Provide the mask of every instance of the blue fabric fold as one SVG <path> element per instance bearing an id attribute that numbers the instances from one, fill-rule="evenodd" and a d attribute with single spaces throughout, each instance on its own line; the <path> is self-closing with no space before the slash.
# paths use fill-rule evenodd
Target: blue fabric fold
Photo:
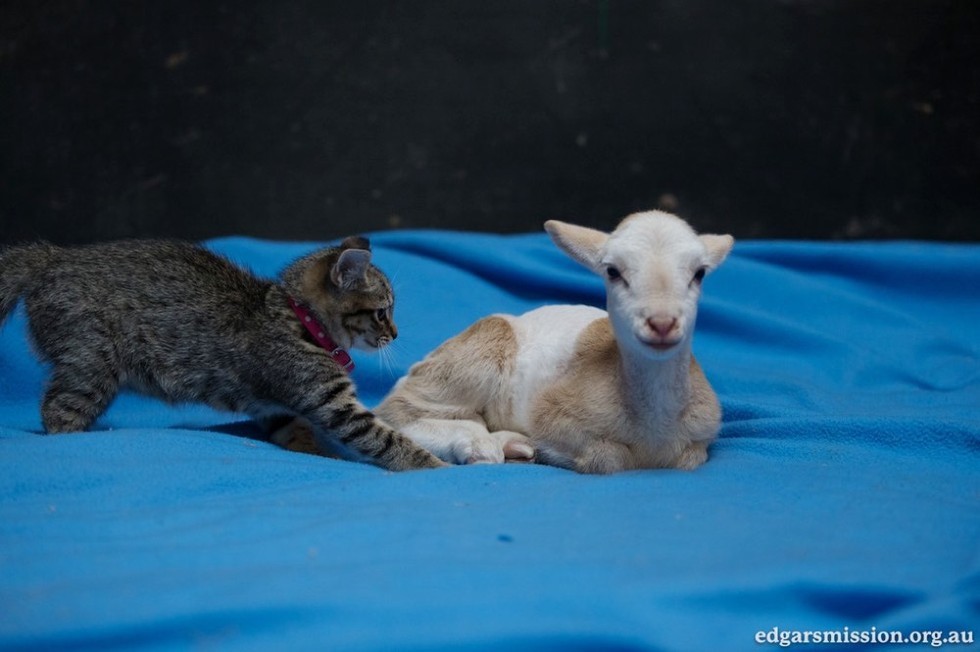
<path id="1" fill-rule="evenodd" d="M 367 465 L 286 452 L 266 443 L 243 417 L 193 405 L 174 406 L 132 394 L 122 394 L 88 434 L 42 436 L 38 407 L 48 370 L 32 355 L 21 307 L 0 330 L 0 649 L 51 649 L 616 650 L 758 649 L 755 634 L 773 630 L 977 631 L 980 617 L 980 246 L 910 242 L 846 244 L 741 241 L 725 264 L 705 281 L 694 351 L 722 401 L 726 422 L 707 464 L 695 472 L 641 471 L 596 478 L 536 465 L 478 466 L 395 474 Z M 505 236 L 471 233 L 407 231 L 372 235 L 376 261 L 393 279 L 400 338 L 385 356 L 354 352 L 359 396 L 373 406 L 414 361 L 479 317 L 498 312 L 518 313 L 548 303 L 603 304 L 602 282 L 557 251 L 544 234 Z M 318 243 L 283 243 L 235 237 L 210 241 L 207 246 L 268 277 Z"/>

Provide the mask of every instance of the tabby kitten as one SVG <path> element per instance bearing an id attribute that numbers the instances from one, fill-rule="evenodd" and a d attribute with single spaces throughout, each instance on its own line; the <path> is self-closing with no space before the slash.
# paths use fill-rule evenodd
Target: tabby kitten
<path id="1" fill-rule="evenodd" d="M 49 434 L 85 430 L 102 414 L 122 386 L 173 401 L 204 402 L 216 408 L 247 413 L 268 429 L 277 429 L 298 416 L 311 423 L 318 448 L 325 452 L 335 443 L 386 468 L 398 470 L 443 466 L 441 461 L 375 417 L 357 400 L 351 379 L 344 370 L 353 366 L 344 348 L 372 349 L 386 345 L 398 335 L 392 317 L 393 294 L 386 276 L 372 264 L 369 240 L 352 236 L 337 247 L 313 252 L 286 267 L 279 283 L 262 280 L 197 245 L 171 241 L 126 241 L 69 248 L 40 244 L 8 248 L 0 252 L 0 324 L 23 295 L 33 342 L 54 368 L 40 408 L 43 424 Z"/>

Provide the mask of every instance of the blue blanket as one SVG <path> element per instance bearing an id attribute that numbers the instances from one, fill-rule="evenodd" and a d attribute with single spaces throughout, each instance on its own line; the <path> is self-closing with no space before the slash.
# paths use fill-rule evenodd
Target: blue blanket
<path id="1" fill-rule="evenodd" d="M 255 428 L 240 416 L 123 394 L 88 434 L 42 436 L 38 409 L 46 372 L 31 354 L 21 307 L 0 331 L 0 649 L 234 649 L 389 650 L 393 649 L 740 650 L 835 635 L 854 642 L 895 632 L 912 639 L 980 628 L 980 245 L 740 242 L 724 265 L 706 280 L 694 350 L 724 405 L 724 428 L 707 464 L 695 472 L 647 471 L 596 477 L 535 465 L 476 466 L 396 474 L 367 465 L 287 452 L 258 439 Z M 401 336 L 388 356 L 356 354 L 355 381 L 366 404 L 375 405 L 410 364 L 481 315 L 521 311 L 546 303 L 603 303 L 601 282 L 557 251 L 545 235 L 503 236 L 441 232 L 394 232 L 375 235 L 376 262 L 394 279 Z M 315 245 L 228 238 L 208 243 L 234 260 L 267 277 Z"/>

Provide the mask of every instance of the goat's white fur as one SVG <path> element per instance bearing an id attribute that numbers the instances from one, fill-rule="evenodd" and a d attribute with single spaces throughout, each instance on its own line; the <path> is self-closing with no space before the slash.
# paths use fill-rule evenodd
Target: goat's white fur
<path id="1" fill-rule="evenodd" d="M 720 265 L 735 242 L 729 235 L 697 235 L 682 219 L 654 210 L 628 216 L 612 234 L 551 220 L 544 225 L 556 244 L 572 258 L 606 279 L 608 312 L 585 306 L 546 306 L 520 316 L 496 315 L 480 320 L 415 364 L 377 409 L 378 415 L 444 460 L 457 463 L 494 462 L 531 457 L 582 472 L 605 473 L 634 468 L 672 467 L 691 470 L 706 461 L 708 444 L 718 436 L 721 415 L 719 403 L 690 351 L 702 275 Z"/>

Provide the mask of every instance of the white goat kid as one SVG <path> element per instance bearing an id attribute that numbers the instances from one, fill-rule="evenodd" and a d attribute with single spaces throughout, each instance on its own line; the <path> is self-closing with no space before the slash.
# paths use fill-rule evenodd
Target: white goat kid
<path id="1" fill-rule="evenodd" d="M 655 210 L 628 216 L 612 234 L 556 221 L 546 222 L 545 228 L 562 251 L 606 280 L 608 313 L 589 306 L 546 306 L 520 316 L 496 315 L 482 319 L 415 364 L 377 409 L 378 415 L 442 459 L 453 463 L 502 462 L 506 459 L 530 459 L 587 473 L 607 473 L 636 468 L 696 468 L 707 459 L 707 448 L 720 430 L 721 406 L 690 351 L 702 279 L 723 261 L 735 242 L 730 235 L 697 235 L 682 219 Z"/>

